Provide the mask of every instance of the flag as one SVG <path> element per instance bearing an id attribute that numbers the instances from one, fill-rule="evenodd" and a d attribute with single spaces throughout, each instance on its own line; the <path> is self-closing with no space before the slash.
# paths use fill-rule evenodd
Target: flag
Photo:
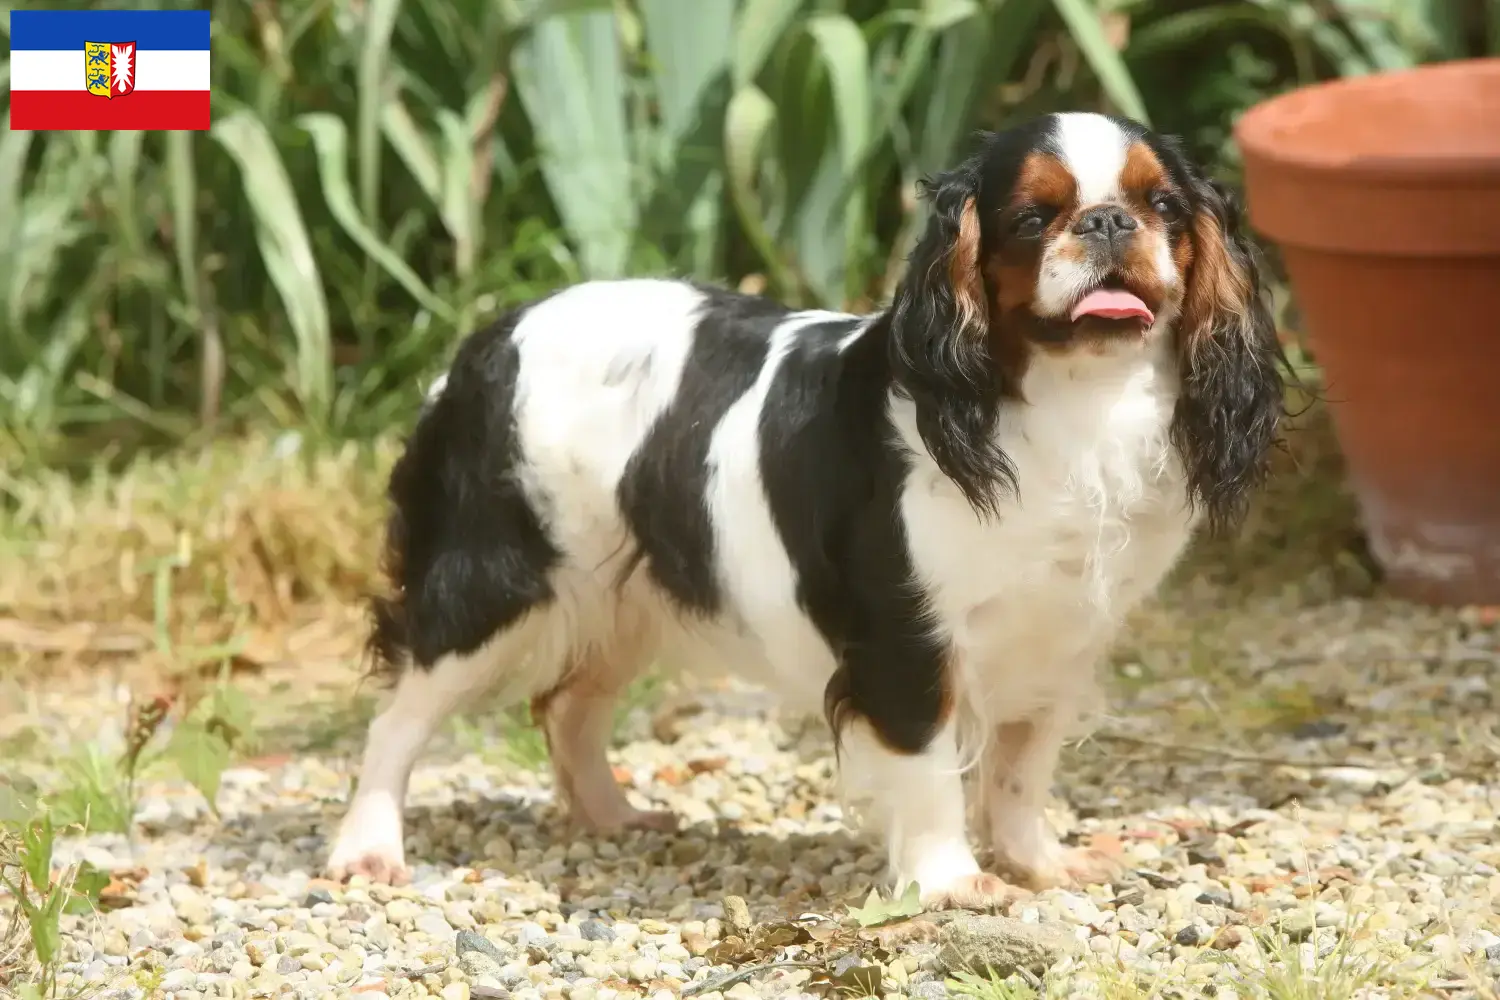
<path id="1" fill-rule="evenodd" d="M 12 129 L 61 130 L 208 130 L 210 123 L 210 16 L 208 10 L 13 10 L 10 15 L 10 108 Z"/>

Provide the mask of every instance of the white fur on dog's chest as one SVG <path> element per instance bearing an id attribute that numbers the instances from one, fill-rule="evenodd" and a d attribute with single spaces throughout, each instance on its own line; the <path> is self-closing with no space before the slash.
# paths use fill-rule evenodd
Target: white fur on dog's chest
<path id="1" fill-rule="evenodd" d="M 1176 393 L 1176 376 L 1165 362 L 1138 356 L 1115 371 L 1097 369 L 1078 379 L 1062 366 L 1036 372 L 1024 386 L 1027 402 L 1006 406 L 997 431 L 1014 466 L 1020 495 L 1005 498 L 995 519 L 962 516 L 967 501 L 922 453 L 902 502 L 916 570 L 928 590 L 936 620 L 953 638 L 967 686 L 980 685 L 993 710 L 1021 714 L 1056 701 L 1083 681 L 1124 615 L 1155 587 L 1188 541 L 1193 520 L 1186 502 L 1185 479 L 1168 437 Z M 910 426 L 898 408 L 898 422 L 905 434 Z M 1109 359 L 1088 359 L 1103 366 Z"/>

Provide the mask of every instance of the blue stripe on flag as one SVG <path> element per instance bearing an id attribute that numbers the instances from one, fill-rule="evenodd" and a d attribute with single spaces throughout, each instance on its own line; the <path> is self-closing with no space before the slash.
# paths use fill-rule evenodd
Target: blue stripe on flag
<path id="1" fill-rule="evenodd" d="M 82 51 L 85 42 L 135 42 L 138 50 L 206 50 L 210 48 L 210 13 L 206 10 L 14 10 L 10 14 L 10 50 Z"/>

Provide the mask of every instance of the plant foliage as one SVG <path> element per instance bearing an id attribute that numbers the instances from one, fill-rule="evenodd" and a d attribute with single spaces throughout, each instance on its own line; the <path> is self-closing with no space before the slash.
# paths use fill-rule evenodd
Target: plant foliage
<path id="1" fill-rule="evenodd" d="M 863 307 L 885 297 L 922 218 L 914 182 L 958 156 L 971 129 L 1054 108 L 1103 107 L 1152 121 L 1233 172 L 1230 122 L 1250 102 L 1298 82 L 1500 49 L 1500 13 L 1482 0 L 293 0 L 215 6 L 213 33 L 213 129 L 207 133 L 0 133 L 0 445 L 35 455 L 60 444 L 178 440 L 247 421 L 295 424 L 329 435 L 371 434 L 408 412 L 459 336 L 499 308 L 581 277 L 670 272 L 741 283 L 808 305 Z"/>

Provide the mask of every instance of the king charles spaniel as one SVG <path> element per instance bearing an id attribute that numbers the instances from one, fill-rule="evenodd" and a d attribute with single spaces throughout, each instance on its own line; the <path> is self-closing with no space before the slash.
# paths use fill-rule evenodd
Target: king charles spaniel
<path id="1" fill-rule="evenodd" d="M 890 306 L 867 316 L 796 308 L 683 280 L 590 280 L 515 309 L 466 340 L 430 396 L 389 482 L 388 594 L 374 601 L 371 648 L 394 691 L 371 725 L 355 794 L 330 852 L 329 875 L 405 878 L 402 806 L 413 762 L 440 722 L 487 691 L 530 704 L 547 741 L 558 796 L 586 830 L 671 829 L 672 815 L 637 809 L 617 784 L 605 755 L 619 693 L 649 664 L 720 664 L 827 718 L 849 804 L 881 834 L 896 892 L 915 880 L 927 904 L 984 907 L 1027 888 L 1108 879 L 1107 859 L 1061 843 L 1043 813 L 1059 751 L 1097 699 L 1094 672 L 1126 614 L 1156 588 L 1199 525 L 1232 526 L 1265 470 L 1283 411 L 1282 356 L 1253 255 L 1227 192 L 1187 160 L 1178 142 L 1118 117 L 1068 112 L 981 137 L 971 158 L 927 183 L 931 214 Z M 982 870 L 969 837 L 970 821 L 1006 877 Z"/>

